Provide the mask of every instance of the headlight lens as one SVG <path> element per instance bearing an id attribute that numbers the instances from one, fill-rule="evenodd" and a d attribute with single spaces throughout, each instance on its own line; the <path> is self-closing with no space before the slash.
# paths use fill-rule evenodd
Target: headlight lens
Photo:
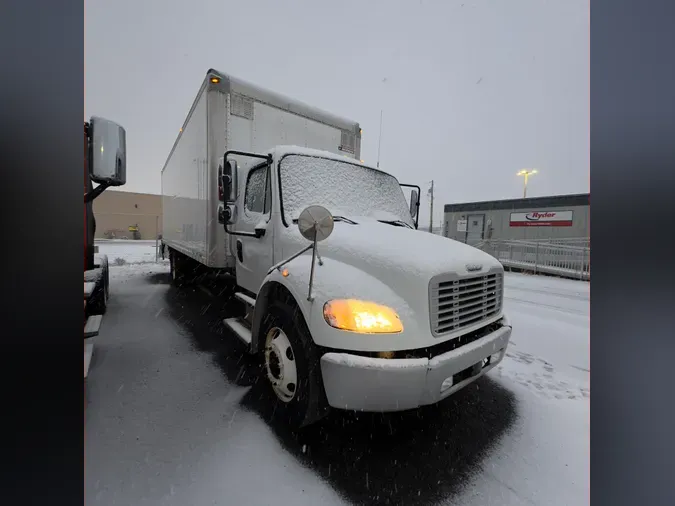
<path id="1" fill-rule="evenodd" d="M 326 321 L 329 325 L 335 328 L 361 333 L 400 333 L 404 329 L 397 313 L 391 308 L 372 302 L 350 299 L 341 299 L 328 301 L 323 308 L 323 314 Z"/>

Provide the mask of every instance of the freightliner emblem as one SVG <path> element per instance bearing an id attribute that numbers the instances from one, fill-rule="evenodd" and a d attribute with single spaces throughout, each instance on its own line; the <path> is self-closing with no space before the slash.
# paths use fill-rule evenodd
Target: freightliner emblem
<path id="1" fill-rule="evenodd" d="M 466 267 L 467 271 L 472 272 L 481 270 L 483 266 L 480 264 L 466 264 Z"/>

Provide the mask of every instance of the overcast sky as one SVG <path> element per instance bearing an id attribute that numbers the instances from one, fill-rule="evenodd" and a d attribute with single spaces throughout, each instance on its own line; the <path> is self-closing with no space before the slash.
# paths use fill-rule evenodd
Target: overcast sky
<path id="1" fill-rule="evenodd" d="M 438 223 L 445 203 L 522 197 L 523 180 L 515 175 L 521 168 L 537 168 L 540 172 L 529 180 L 528 197 L 589 192 L 589 0 L 282 0 L 193 0 L 182 2 L 151 0 L 86 0 L 85 5 L 85 116 L 100 115 L 121 123 L 127 130 L 128 159 L 126 191 L 160 193 L 160 171 L 208 68 L 217 69 L 339 115 L 358 121 L 363 129 L 362 158 L 368 163 L 376 163 L 380 110 L 384 111 L 380 166 L 403 182 L 427 187 L 430 180 L 436 181 L 435 219 Z M 428 200 L 423 200 L 420 223 L 428 223 Z"/>

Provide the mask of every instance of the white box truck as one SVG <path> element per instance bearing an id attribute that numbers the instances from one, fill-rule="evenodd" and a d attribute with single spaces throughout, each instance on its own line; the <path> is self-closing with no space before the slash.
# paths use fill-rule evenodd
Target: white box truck
<path id="1" fill-rule="evenodd" d="M 434 234 L 416 231 L 420 187 L 402 185 L 393 176 L 360 161 L 361 131 L 357 122 L 346 120 L 211 69 L 205 78 L 162 171 L 163 219 L 162 250 L 169 255 L 172 280 L 177 284 L 189 282 L 195 272 L 212 270 L 231 278 L 243 311 L 224 320 L 225 326 L 242 341 L 248 352 L 260 357 L 264 379 L 278 412 L 297 428 L 320 419 L 330 408 L 382 412 L 407 410 L 441 401 L 495 367 L 502 360 L 511 335 L 511 325 L 503 311 L 503 268 L 495 258 L 472 247 Z M 401 186 L 415 187 L 408 203 Z"/>

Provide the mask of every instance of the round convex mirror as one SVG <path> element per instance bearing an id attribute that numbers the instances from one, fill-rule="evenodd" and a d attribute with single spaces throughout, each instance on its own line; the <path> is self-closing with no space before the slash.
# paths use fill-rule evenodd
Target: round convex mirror
<path id="1" fill-rule="evenodd" d="M 330 236 L 334 227 L 334 223 L 332 215 L 327 209 L 322 206 L 316 205 L 311 205 L 304 209 L 298 217 L 298 227 L 302 236 L 311 241 L 314 241 L 316 233 L 316 241 L 319 242 L 324 240 Z"/>

